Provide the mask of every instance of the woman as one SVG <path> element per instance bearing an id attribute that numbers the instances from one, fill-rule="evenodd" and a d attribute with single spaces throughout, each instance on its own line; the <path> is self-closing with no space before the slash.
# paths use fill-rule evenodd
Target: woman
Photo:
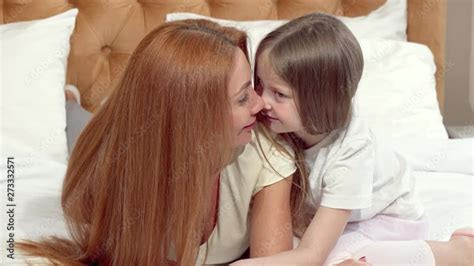
<path id="1" fill-rule="evenodd" d="M 31 241 L 17 245 L 27 253 L 42 257 L 59 264 L 140 265 L 163 265 L 175 262 L 180 265 L 227 263 L 239 258 L 249 246 L 251 257 L 275 254 L 292 248 L 292 219 L 298 223 L 298 217 L 291 217 L 291 211 L 301 207 L 303 193 L 290 193 L 292 187 L 304 187 L 297 174 L 290 150 L 276 148 L 264 137 L 257 139 L 252 130 L 255 126 L 256 114 L 263 108 L 263 103 L 250 84 L 250 68 L 246 53 L 246 37 L 243 32 L 203 20 L 189 20 L 165 23 L 147 35 L 140 43 L 132 55 L 121 82 L 82 132 L 71 155 L 62 191 L 62 205 L 72 240 L 53 237 L 37 242 Z"/>

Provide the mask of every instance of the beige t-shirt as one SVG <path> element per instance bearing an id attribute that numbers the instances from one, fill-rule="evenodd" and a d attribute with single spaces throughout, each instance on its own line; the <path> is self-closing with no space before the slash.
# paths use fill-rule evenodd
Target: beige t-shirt
<path id="1" fill-rule="evenodd" d="M 221 171 L 218 213 L 218 219 L 216 225 L 207 242 L 201 245 L 197 261 L 197 264 L 203 264 L 207 243 L 207 255 L 206 264 L 218 264 L 227 263 L 240 257 L 249 246 L 249 222 L 250 204 L 253 196 L 264 187 L 275 183 L 291 175 L 295 172 L 296 168 L 294 161 L 271 146 L 270 142 L 262 136 L 260 136 L 263 151 L 273 167 L 278 173 L 275 172 L 269 165 L 263 156 L 256 139 L 255 133 L 253 132 L 251 141 L 230 165 Z"/>

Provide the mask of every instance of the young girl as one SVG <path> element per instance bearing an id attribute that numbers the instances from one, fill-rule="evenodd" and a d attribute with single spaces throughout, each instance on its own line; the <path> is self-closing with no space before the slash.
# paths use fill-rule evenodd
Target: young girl
<path id="1" fill-rule="evenodd" d="M 424 209 L 416 195 L 415 183 L 406 160 L 375 136 L 364 119 L 357 114 L 352 102 L 363 71 L 363 58 L 361 49 L 355 38 L 345 25 L 335 18 L 322 14 L 311 14 L 291 21 L 267 35 L 259 45 L 256 55 L 255 86 L 265 102 L 263 117 L 269 128 L 287 139 L 304 160 L 309 173 L 309 183 L 312 196 L 308 203 L 313 218 L 302 238 L 300 245 L 294 250 L 271 257 L 246 261 L 261 264 L 269 263 L 317 265 L 338 263 L 350 258 L 365 260 L 374 265 L 388 264 L 459 265 L 466 263 L 473 249 L 473 238 L 466 236 L 473 233 L 466 231 L 456 231 L 449 242 L 423 241 L 427 236 L 427 220 L 424 215 Z"/>

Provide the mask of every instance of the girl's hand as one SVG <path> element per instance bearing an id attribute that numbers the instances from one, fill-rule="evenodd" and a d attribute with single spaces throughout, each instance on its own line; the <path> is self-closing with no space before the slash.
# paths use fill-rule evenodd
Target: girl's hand
<path id="1" fill-rule="evenodd" d="M 349 259 L 342 262 L 338 264 L 335 265 L 338 266 L 370 266 L 371 264 L 365 261 L 365 257 L 364 259 L 354 260 L 356 259 Z"/>

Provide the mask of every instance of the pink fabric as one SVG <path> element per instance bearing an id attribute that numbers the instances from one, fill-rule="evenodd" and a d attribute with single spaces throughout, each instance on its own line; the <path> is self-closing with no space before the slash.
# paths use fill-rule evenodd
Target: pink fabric
<path id="1" fill-rule="evenodd" d="M 378 215 L 371 219 L 360 222 L 349 223 L 346 227 L 344 234 L 357 231 L 365 235 L 372 240 L 418 240 L 427 239 L 429 235 L 429 220 L 424 216 L 418 220 L 407 220 L 384 215 Z"/>
<path id="2" fill-rule="evenodd" d="M 397 266 L 435 266 L 435 261 L 434 256 L 430 247 L 426 241 L 420 240 L 412 240 L 410 241 L 377 241 L 370 244 L 355 252 L 352 256 L 359 258 L 363 256 L 365 257 L 367 262 L 374 266 L 386 266 L 390 265 Z"/>
<path id="3" fill-rule="evenodd" d="M 416 260 L 421 265 L 431 265 L 428 263 L 434 262 L 433 255 L 429 247 L 424 240 L 428 237 L 429 228 L 426 216 L 416 221 L 401 219 L 383 215 L 379 215 L 369 220 L 359 222 L 349 223 L 333 250 L 330 254 L 325 264 L 330 265 L 351 258 L 358 259 L 363 256 L 367 256 L 367 262 L 374 264 L 374 261 L 370 262 L 370 257 L 375 258 L 375 256 L 388 258 L 394 254 L 408 263 L 412 263 Z M 364 249 L 367 254 L 361 253 Z M 413 240 L 422 240 L 420 241 L 411 241 Z"/>

